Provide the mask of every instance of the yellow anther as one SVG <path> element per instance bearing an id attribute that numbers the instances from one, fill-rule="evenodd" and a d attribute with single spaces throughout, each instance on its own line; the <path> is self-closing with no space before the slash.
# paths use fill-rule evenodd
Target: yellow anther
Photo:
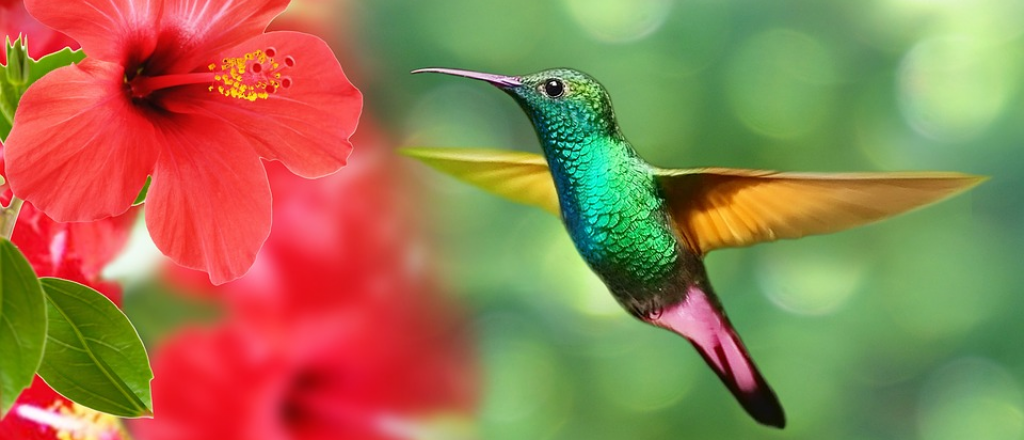
<path id="1" fill-rule="evenodd" d="M 276 62 L 272 55 L 277 55 L 276 50 L 268 52 L 263 50 L 256 50 L 237 57 L 223 59 L 219 66 L 220 71 L 214 75 L 214 82 L 208 89 L 227 97 L 247 100 L 253 102 L 259 99 L 268 99 L 273 94 L 282 89 L 282 76 L 279 70 L 289 68 Z M 215 64 L 210 64 L 211 71 L 219 67 Z"/>
<path id="2" fill-rule="evenodd" d="M 58 440 L 93 440 L 126 439 L 127 435 L 121 424 L 116 417 L 90 409 L 72 402 L 68 404 L 58 400 L 53 403 L 47 410 L 52 413 L 57 414 L 71 421 L 75 421 L 74 428 L 60 427 L 53 426 Z"/>

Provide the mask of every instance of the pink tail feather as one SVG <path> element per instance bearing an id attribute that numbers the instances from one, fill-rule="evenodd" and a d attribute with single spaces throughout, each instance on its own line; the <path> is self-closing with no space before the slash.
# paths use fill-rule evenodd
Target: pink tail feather
<path id="1" fill-rule="evenodd" d="M 664 308 L 660 313 L 649 316 L 646 321 L 654 325 L 670 330 L 683 336 L 689 340 L 749 414 L 760 423 L 780 428 L 785 427 L 785 415 L 777 397 L 756 368 L 739 337 L 717 303 L 698 287 L 691 286 L 683 302 Z"/>

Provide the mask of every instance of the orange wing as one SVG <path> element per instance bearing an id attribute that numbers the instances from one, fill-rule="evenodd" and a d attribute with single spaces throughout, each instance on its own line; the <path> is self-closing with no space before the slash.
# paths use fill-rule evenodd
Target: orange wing
<path id="1" fill-rule="evenodd" d="M 692 250 L 701 254 L 720 248 L 749 246 L 757 243 L 840 231 L 876 221 L 932 203 L 966 190 L 980 183 L 984 177 L 948 172 L 858 173 L 798 173 L 718 168 L 691 170 L 658 170 L 659 178 L 678 230 Z"/>

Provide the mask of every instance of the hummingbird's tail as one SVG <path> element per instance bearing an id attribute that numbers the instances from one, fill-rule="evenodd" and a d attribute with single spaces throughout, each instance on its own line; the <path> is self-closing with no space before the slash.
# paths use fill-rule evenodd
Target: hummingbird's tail
<path id="1" fill-rule="evenodd" d="M 739 337 L 714 297 L 710 296 L 697 286 L 691 286 L 682 302 L 664 308 L 658 313 L 653 313 L 645 319 L 648 323 L 667 329 L 683 336 L 689 340 L 749 414 L 760 423 L 780 428 L 785 427 L 785 415 L 777 397 L 756 368 Z"/>

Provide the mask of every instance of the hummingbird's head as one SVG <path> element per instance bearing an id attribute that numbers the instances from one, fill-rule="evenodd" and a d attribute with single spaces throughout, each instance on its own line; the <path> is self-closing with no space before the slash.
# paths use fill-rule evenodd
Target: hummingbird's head
<path id="1" fill-rule="evenodd" d="M 412 71 L 418 73 L 430 72 L 453 75 L 486 81 L 511 95 L 528 115 L 542 139 L 558 142 L 582 142 L 594 136 L 622 137 L 615 118 L 610 98 L 603 86 L 590 76 L 577 70 L 565 68 L 550 69 L 524 76 L 506 76 L 454 69 L 430 68 Z"/>

